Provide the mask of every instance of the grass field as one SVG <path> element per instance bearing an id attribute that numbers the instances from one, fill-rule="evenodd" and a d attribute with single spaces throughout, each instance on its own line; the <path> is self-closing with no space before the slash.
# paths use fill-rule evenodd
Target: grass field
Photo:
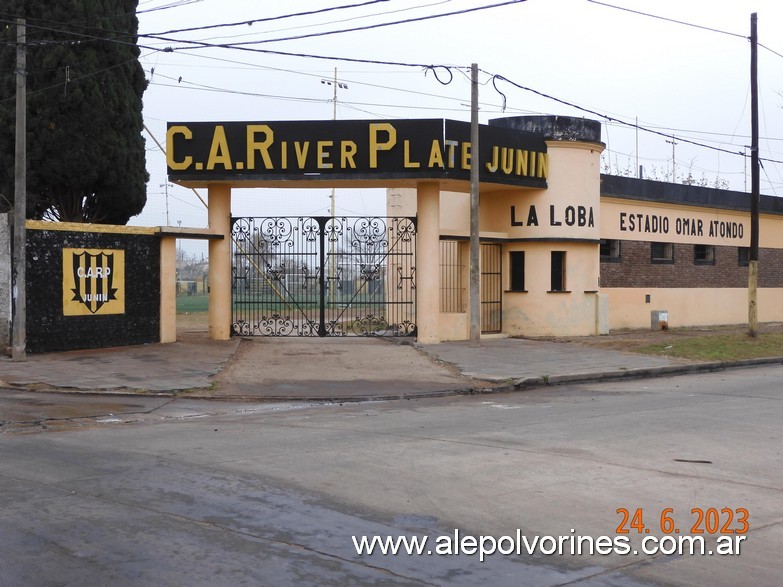
<path id="1" fill-rule="evenodd" d="M 771 357 L 777 357 L 783 355 L 783 334 L 777 333 L 764 333 L 752 338 L 743 333 L 733 333 L 710 336 L 696 336 L 679 341 L 643 346 L 635 350 L 641 353 L 698 360 L 713 361 L 738 360 Z"/>
<path id="2" fill-rule="evenodd" d="M 185 295 L 181 295 L 176 297 L 176 310 L 178 314 L 206 312 L 208 311 L 208 295 L 193 295 L 189 296 Z"/>

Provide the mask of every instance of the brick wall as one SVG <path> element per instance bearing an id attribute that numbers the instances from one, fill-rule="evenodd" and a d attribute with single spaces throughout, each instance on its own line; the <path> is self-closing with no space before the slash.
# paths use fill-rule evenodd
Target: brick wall
<path id="1" fill-rule="evenodd" d="M 739 288 L 748 286 L 748 268 L 738 265 L 738 247 L 722 246 L 715 246 L 715 263 L 711 265 L 694 265 L 694 246 L 690 244 L 674 244 L 674 264 L 660 264 L 651 262 L 651 243 L 644 241 L 620 241 L 620 263 L 600 262 L 600 286 L 606 288 L 617 287 L 632 288 Z M 759 249 L 759 287 L 774 288 L 783 287 L 783 249 Z"/>
<path id="2" fill-rule="evenodd" d="M 160 341 L 160 242 L 157 236 L 136 234 L 80 232 L 57 230 L 27 230 L 27 351 L 32 352 L 44 352 L 150 343 Z M 117 249 L 125 251 L 125 312 L 121 314 L 66 316 L 63 311 L 63 248 Z"/>

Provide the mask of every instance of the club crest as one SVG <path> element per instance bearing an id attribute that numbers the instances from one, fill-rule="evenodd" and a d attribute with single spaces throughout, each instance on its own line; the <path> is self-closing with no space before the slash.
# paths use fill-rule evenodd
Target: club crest
<path id="1" fill-rule="evenodd" d="M 112 314 L 124 313 L 124 250 L 63 249 L 63 274 L 64 278 L 63 293 L 64 315 Z"/>

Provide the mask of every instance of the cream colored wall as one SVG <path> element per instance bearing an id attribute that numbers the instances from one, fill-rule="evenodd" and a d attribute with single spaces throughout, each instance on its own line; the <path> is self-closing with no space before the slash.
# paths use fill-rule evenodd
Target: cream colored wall
<path id="1" fill-rule="evenodd" d="M 599 239 L 600 213 L 600 180 L 599 159 L 602 147 L 594 144 L 551 141 L 548 145 L 549 164 L 548 189 L 502 191 L 482 194 L 481 223 L 482 230 L 492 233 L 503 234 L 512 239 Z"/>
<path id="2" fill-rule="evenodd" d="M 469 318 L 467 312 L 459 313 L 451 313 L 441 312 L 439 316 L 440 341 L 445 342 L 445 341 L 466 340 L 469 338 Z"/>
<path id="3" fill-rule="evenodd" d="M 750 213 L 712 208 L 643 202 L 606 197 L 601 197 L 601 237 L 609 239 L 721 245 L 730 246 L 750 246 Z M 761 214 L 759 222 L 759 246 L 763 248 L 783 248 L 783 217 Z M 721 228 L 731 227 L 731 235 L 721 236 Z M 660 227 L 668 223 L 668 232 L 664 232 Z M 697 231 L 690 229 L 695 223 Z M 640 219 L 642 227 L 638 227 Z"/>
<path id="4" fill-rule="evenodd" d="M 387 216 L 394 217 L 412 217 L 417 215 L 417 205 L 416 200 L 417 196 L 417 192 L 415 188 L 391 188 L 387 190 L 386 202 L 387 204 Z"/>
<path id="5" fill-rule="evenodd" d="M 503 250 L 503 332 L 513 335 L 587 335 L 596 333 L 597 294 L 599 269 L 599 159 L 602 145 L 552 141 L 548 145 L 549 166 L 548 189 L 520 189 L 481 193 L 480 222 L 482 239 L 525 239 L 524 242 L 504 242 Z M 440 194 L 440 235 L 468 237 L 469 233 L 469 194 L 445 191 Z M 467 313 L 440 313 L 438 339 L 443 340 L 465 340 L 468 336 L 469 317 Z M 392 216 L 416 214 L 416 189 L 388 189 L 387 210 Z M 510 250 L 524 250 L 526 254 L 526 293 L 509 292 L 509 254 Z M 551 286 L 551 251 L 566 251 L 566 287 L 570 293 L 547 293 Z M 511 206 L 515 207 L 516 217 L 512 219 Z M 514 227 L 511 221 L 522 222 Z M 528 223 L 534 216 L 537 222 Z"/>
<path id="6" fill-rule="evenodd" d="M 746 288 L 670 288 L 666 289 L 648 288 L 609 288 L 600 291 L 608 295 L 610 311 L 610 329 L 651 328 L 651 310 L 665 310 L 669 312 L 669 328 L 703 325 L 736 324 L 748 323 L 748 292 Z M 783 321 L 783 289 L 779 288 L 758 289 L 759 322 Z M 646 294 L 650 295 L 651 303 L 645 303 Z"/>
<path id="7" fill-rule="evenodd" d="M 586 243 L 509 243 L 504 246 L 503 288 L 503 331 L 511 335 L 536 336 L 565 335 L 587 335 L 596 334 L 598 263 L 597 245 Z M 509 251 L 525 251 L 525 286 L 528 293 L 509 292 L 510 280 Z M 566 252 L 566 293 L 549 293 L 551 285 L 551 254 L 553 250 Z"/>
<path id="8" fill-rule="evenodd" d="M 167 343 L 176 342 L 176 238 L 164 236 L 161 240 L 160 255 L 160 275 L 161 297 L 160 320 L 160 343 Z"/>

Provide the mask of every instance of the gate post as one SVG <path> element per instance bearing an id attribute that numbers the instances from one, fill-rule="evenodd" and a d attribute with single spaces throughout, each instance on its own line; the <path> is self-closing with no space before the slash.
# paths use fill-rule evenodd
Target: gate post
<path id="1" fill-rule="evenodd" d="M 160 343 L 172 343 L 176 341 L 176 238 L 170 237 L 162 237 L 160 245 L 160 284 L 161 292 L 160 325 Z"/>
<path id="2" fill-rule="evenodd" d="M 439 205 L 440 187 L 437 182 L 419 182 L 417 186 L 417 213 L 418 217 L 416 247 L 416 307 L 417 341 L 424 344 L 440 342 L 439 330 L 440 298 L 440 229 L 439 225 L 440 215 Z"/>
<path id="3" fill-rule="evenodd" d="M 209 240 L 209 337 L 214 340 L 228 340 L 230 335 L 232 315 L 231 311 L 232 299 L 231 236 L 231 186 L 226 184 L 208 184 L 208 223 L 210 230 L 223 235 L 222 239 Z"/>

